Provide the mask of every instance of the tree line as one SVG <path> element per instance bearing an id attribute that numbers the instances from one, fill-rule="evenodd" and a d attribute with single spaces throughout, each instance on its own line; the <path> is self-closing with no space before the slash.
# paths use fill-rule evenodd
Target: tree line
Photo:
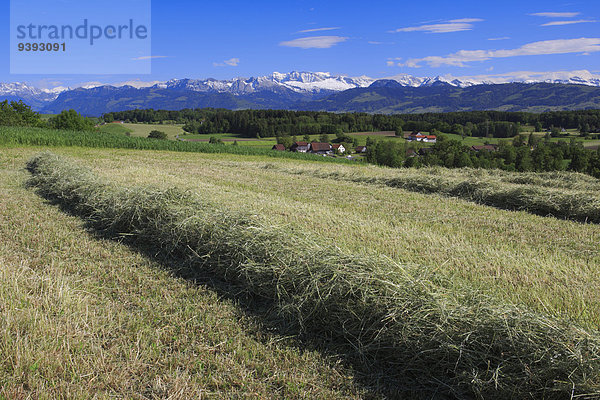
<path id="1" fill-rule="evenodd" d="M 367 144 L 367 161 L 371 163 L 393 167 L 409 167 L 440 166 L 450 168 L 459 168 L 466 167 L 490 169 L 500 169 L 508 171 L 529 172 L 561 171 L 565 170 L 584 173 L 600 178 L 600 148 L 596 150 L 585 149 L 582 144 L 574 139 L 570 141 L 550 142 L 548 135 L 544 138 L 530 134 L 529 136 L 519 135 L 511 140 L 501 141 L 496 151 L 485 150 L 475 151 L 470 147 L 455 139 L 448 139 L 442 134 L 435 145 L 417 150 L 413 145 L 406 142 L 375 141 Z"/>
<path id="2" fill-rule="evenodd" d="M 486 111 L 387 115 L 360 113 L 334 113 L 313 111 L 261 110 L 233 110 L 205 108 L 174 111 L 146 109 L 106 113 L 103 118 L 107 123 L 116 120 L 138 123 L 163 123 L 167 122 L 183 124 L 186 132 L 200 134 L 225 133 L 234 133 L 246 137 L 266 137 L 295 136 L 346 133 L 368 131 L 416 131 L 453 133 L 466 136 L 508 138 L 513 137 L 523 130 L 524 125 L 533 126 L 536 131 L 550 130 L 557 135 L 561 129 L 577 129 L 584 134 L 600 132 L 600 110 L 565 111 L 541 113 Z"/>
<path id="3" fill-rule="evenodd" d="M 94 120 L 83 117 L 74 110 L 64 110 L 61 113 L 50 118 L 46 121 L 42 120 L 40 114 L 32 110 L 28 105 L 21 101 L 13 101 L 9 102 L 7 100 L 0 102 L 0 126 L 22 126 L 48 128 L 76 131 L 89 131 L 94 130 L 95 126 Z"/>

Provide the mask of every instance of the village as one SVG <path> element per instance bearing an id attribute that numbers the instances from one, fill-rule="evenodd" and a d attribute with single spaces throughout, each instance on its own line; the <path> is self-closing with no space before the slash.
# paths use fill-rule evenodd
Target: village
<path id="1" fill-rule="evenodd" d="M 353 149 L 347 148 L 342 144 L 334 144 L 323 142 L 295 141 L 288 150 L 292 152 L 309 153 L 326 156 L 341 155 L 346 155 L 347 158 L 353 158 L 349 155 L 354 149 L 354 154 L 361 155 L 367 154 L 368 146 L 358 146 Z M 419 132 L 414 132 L 408 135 L 404 135 L 406 140 L 412 142 L 436 143 L 438 138 L 434 135 L 426 135 Z M 285 151 L 287 150 L 284 144 L 277 144 L 272 147 L 272 150 L 281 151 Z M 411 148 L 409 156 L 415 156 L 417 152 Z"/>

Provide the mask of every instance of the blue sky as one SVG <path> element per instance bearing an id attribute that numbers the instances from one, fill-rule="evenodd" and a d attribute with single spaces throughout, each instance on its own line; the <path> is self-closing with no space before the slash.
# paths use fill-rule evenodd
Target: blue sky
<path id="1" fill-rule="evenodd" d="M 319 1 L 306 0 L 292 1 L 169 1 L 153 0 L 152 5 L 152 50 L 152 74 L 96 75 L 78 74 L 60 75 L 34 75 L 10 74 L 9 57 L 0 57 L 0 82 L 24 81 L 40 85 L 72 85 L 93 81 L 112 83 L 134 80 L 159 81 L 175 78 L 207 78 L 226 79 L 241 76 L 247 77 L 295 70 L 328 72 L 353 76 L 366 75 L 376 78 L 404 74 L 423 76 L 445 75 L 464 76 L 505 74 L 517 71 L 558 71 L 587 70 L 600 73 L 600 1 L 508 1 L 500 2 L 466 1 Z M 2 0 L 0 31 L 0 50 L 7 56 L 10 50 L 9 1 Z M 111 59 L 101 58 L 96 62 L 109 63 Z M 119 14 L 119 10 L 108 9 L 107 13 Z"/>

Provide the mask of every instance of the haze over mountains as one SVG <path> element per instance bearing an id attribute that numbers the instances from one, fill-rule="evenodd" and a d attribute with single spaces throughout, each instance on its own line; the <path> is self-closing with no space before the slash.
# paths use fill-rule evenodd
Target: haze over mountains
<path id="1" fill-rule="evenodd" d="M 266 76 L 225 80 L 207 79 L 173 79 L 166 82 L 135 82 L 119 85 L 88 84 L 78 88 L 64 88 L 42 89 L 21 83 L 0 83 L 0 100 L 22 100 L 40 112 L 55 113 L 72 108 L 85 115 L 98 116 L 106 112 L 139 108 L 174 109 L 205 107 L 216 107 L 232 109 L 259 108 L 389 113 L 440 112 L 485 109 L 494 109 L 510 111 L 540 111 L 600 108 L 600 77 L 585 70 L 571 72 L 537 73 L 526 72 L 503 75 L 458 78 L 450 76 L 424 77 L 401 75 L 379 80 L 364 76 L 358 77 L 338 76 L 323 72 L 306 72 L 276 73 Z"/>

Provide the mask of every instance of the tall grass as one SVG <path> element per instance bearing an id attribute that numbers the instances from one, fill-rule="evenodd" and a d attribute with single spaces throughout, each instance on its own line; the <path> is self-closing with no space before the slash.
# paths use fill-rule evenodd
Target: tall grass
<path id="1" fill-rule="evenodd" d="M 82 147 L 136 149 L 145 150 L 161 150 L 181 152 L 216 153 L 222 153 L 242 155 L 260 156 L 339 163 L 350 163 L 346 160 L 304 153 L 273 151 L 273 150 L 240 145 L 236 146 L 214 145 L 206 143 L 201 143 L 152 139 L 136 137 L 128 137 L 121 134 L 106 132 L 77 132 L 37 128 L 9 127 L 0 127 L 0 145 L 11 146 L 29 146 L 68 147 L 77 146 Z"/>
<path id="2" fill-rule="evenodd" d="M 269 301 L 279 317 L 303 335 L 336 344 L 340 352 L 350 354 L 366 366 L 384 370 L 395 379 L 398 390 L 423 397 L 443 394 L 458 398 L 504 399 L 508 398 L 565 399 L 573 395 L 600 396 L 600 336 L 567 322 L 547 317 L 488 298 L 469 289 L 452 287 L 424 270 L 406 267 L 380 256 L 347 254 L 333 246 L 321 244 L 298 231 L 268 226 L 256 218 L 229 212 L 205 199 L 175 189 L 121 188 L 101 180 L 89 171 L 45 152 L 29 160 L 27 167 L 32 174 L 29 184 L 37 188 L 40 193 L 85 218 L 97 229 L 110 235 L 123 236 L 140 245 L 151 246 L 161 253 L 187 258 L 194 267 L 238 285 L 250 294 Z"/>
<path id="3" fill-rule="evenodd" d="M 423 193 L 455 197 L 481 204 L 509 210 L 527 211 L 533 214 L 593 223 L 600 223 L 600 180 L 582 174 L 561 172 L 540 174 L 532 173 L 517 173 L 472 169 L 450 170 L 438 167 L 418 169 L 387 170 L 383 173 L 370 173 L 363 170 L 350 172 L 344 171 L 333 171 L 310 168 L 283 168 L 268 164 L 265 168 L 275 168 L 283 172 L 301 175 L 305 174 L 327 179 L 347 180 L 351 182 L 383 185 Z"/>

